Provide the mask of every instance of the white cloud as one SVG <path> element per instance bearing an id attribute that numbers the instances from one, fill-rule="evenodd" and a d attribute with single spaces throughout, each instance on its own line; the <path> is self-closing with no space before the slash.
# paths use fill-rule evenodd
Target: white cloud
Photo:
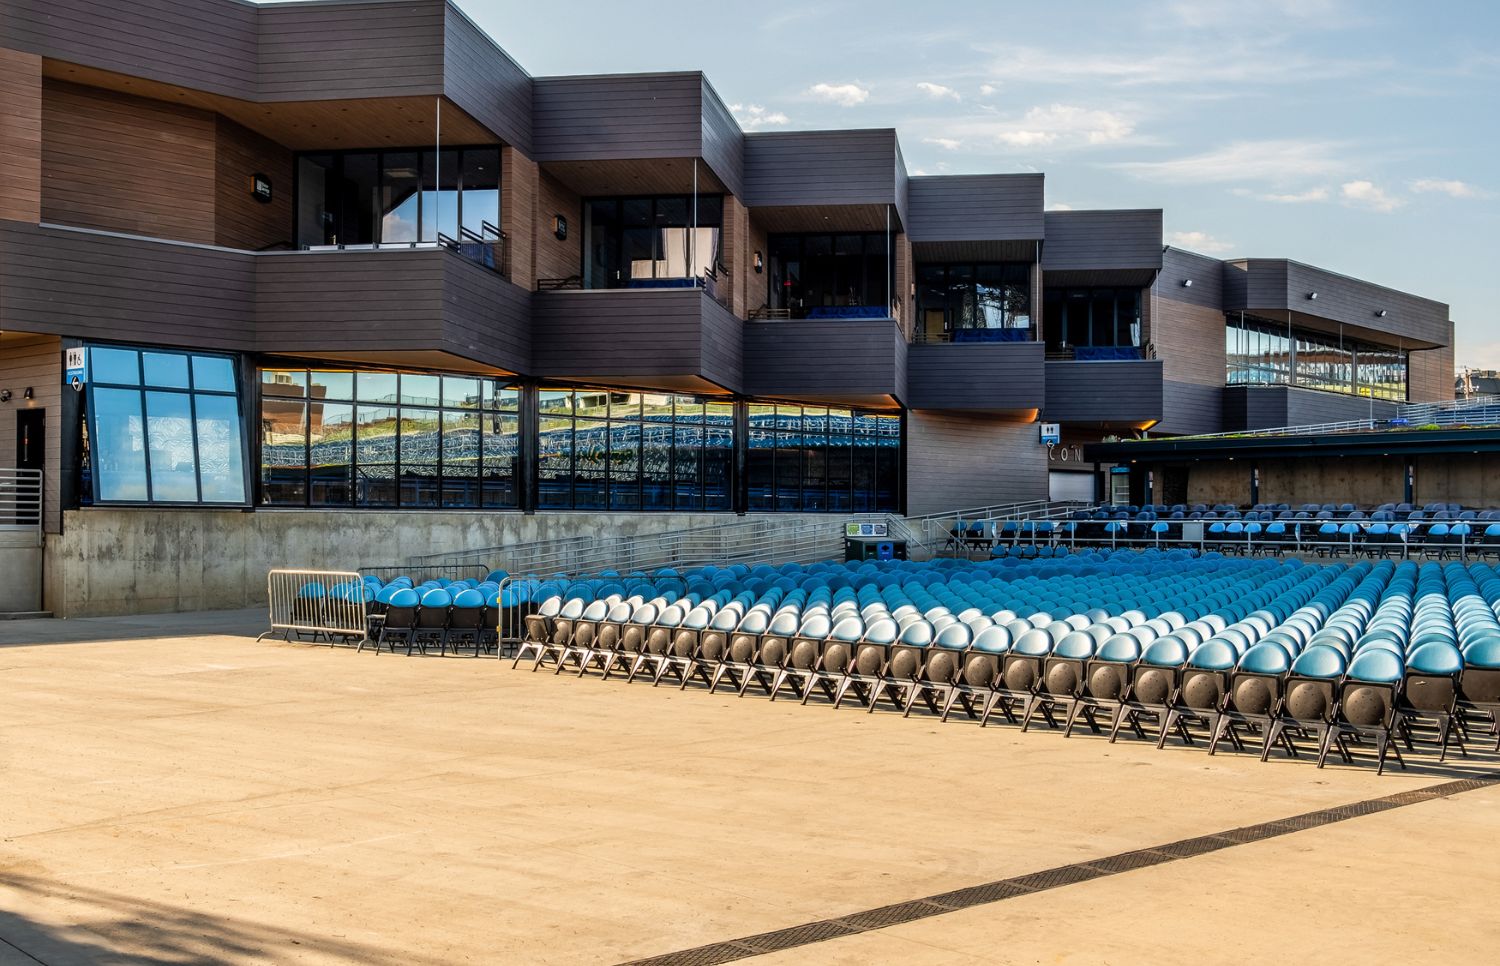
<path id="1" fill-rule="evenodd" d="M 1269 193 L 1258 195 L 1263 200 L 1291 204 L 1317 202 L 1326 201 L 1329 196 L 1329 190 L 1324 187 L 1316 187 L 1305 191 L 1288 193 Z"/>
<path id="2" fill-rule="evenodd" d="M 1456 199 L 1477 199 L 1493 197 L 1492 193 L 1460 180 L 1420 179 L 1411 183 L 1411 190 L 1418 193 L 1440 193 Z"/>
<path id="3" fill-rule="evenodd" d="M 997 89 L 994 85 L 986 84 L 988 83 L 980 85 L 979 90 L 980 94 L 984 96 L 990 96 L 996 93 Z"/>
<path id="4" fill-rule="evenodd" d="M 956 150 L 962 146 L 962 141 L 957 139 L 942 137 L 930 137 L 922 139 L 924 143 L 932 144 L 943 148 L 947 150 Z"/>
<path id="5" fill-rule="evenodd" d="M 1404 204 L 1403 200 L 1395 197 L 1368 180 L 1354 180 L 1341 185 L 1340 193 L 1346 205 L 1364 207 L 1383 213 L 1389 213 Z"/>
<path id="6" fill-rule="evenodd" d="M 816 84 L 809 88 L 806 93 L 810 97 L 847 107 L 853 107 L 865 102 L 869 98 L 870 91 L 854 83 L 832 84 L 824 82 Z"/>
<path id="7" fill-rule="evenodd" d="M 1235 247 L 1234 243 L 1220 240 L 1209 234 L 1201 231 L 1172 232 L 1168 240 L 1174 245 L 1207 254 L 1222 254 L 1230 251 Z"/>
<path id="8" fill-rule="evenodd" d="M 1160 161 L 1119 163 L 1114 167 L 1146 180 L 1182 183 L 1220 183 L 1261 181 L 1279 185 L 1344 174 L 1351 166 L 1336 154 L 1337 143 L 1284 139 L 1236 142 L 1201 154 Z"/>
<path id="9" fill-rule="evenodd" d="M 786 114 L 779 111 L 769 111 L 760 105 L 752 104 L 737 104 L 730 105 L 730 111 L 744 130 L 751 131 L 770 126 L 783 126 L 789 123 L 790 119 Z"/>
<path id="10" fill-rule="evenodd" d="M 1383 70 L 1390 62 L 1373 57 L 1363 60 L 1340 60 L 1287 49 L 1282 42 L 1240 41 L 1209 46 L 1198 44 L 1164 48 L 1157 52 L 1117 53 L 1110 49 L 1045 48 L 1009 45 L 983 46 L 982 51 L 992 57 L 985 68 L 989 82 L 1012 80 L 1031 83 L 1042 77 L 1052 84 L 1086 85 L 1092 90 L 1102 83 L 1123 86 L 1171 86 L 1179 93 L 1197 93 L 1210 86 L 1229 86 L 1236 95 L 1248 87 L 1276 86 L 1347 77 Z"/>
<path id="11" fill-rule="evenodd" d="M 1123 114 L 1062 104 L 1033 107 L 1019 117 L 1005 118 L 985 117 L 958 123 L 956 132 L 963 135 L 989 139 L 1011 148 L 1027 148 L 1043 146 L 1061 147 L 1117 143 L 1127 140 L 1134 132 L 1134 123 Z"/>
<path id="12" fill-rule="evenodd" d="M 917 88 L 933 99 L 949 99 L 959 102 L 961 98 L 958 92 L 952 88 L 938 84 L 924 81 L 916 84 Z"/>

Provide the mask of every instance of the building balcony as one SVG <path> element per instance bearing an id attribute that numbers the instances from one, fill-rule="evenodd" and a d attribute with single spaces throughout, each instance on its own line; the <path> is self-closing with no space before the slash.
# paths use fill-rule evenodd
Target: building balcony
<path id="1" fill-rule="evenodd" d="M 887 407 L 905 399 L 908 347 L 898 322 L 889 318 L 768 318 L 744 324 L 744 391 L 751 395 L 775 398 L 803 399 L 834 404 Z"/>
<path id="2" fill-rule="evenodd" d="M 1158 358 L 1115 361 L 1082 361 L 1076 360 L 1045 361 L 1045 403 L 1042 414 L 1046 421 L 1099 426 L 1103 428 L 1126 429 L 1145 429 L 1159 422 L 1164 416 L 1163 373 L 1162 363 Z"/>
<path id="3" fill-rule="evenodd" d="M 740 391 L 743 323 L 694 280 L 684 278 L 684 286 L 611 289 L 543 289 L 533 295 L 533 374 L 544 377 L 697 392 Z"/>
<path id="4" fill-rule="evenodd" d="M 1032 341 L 976 342 L 953 341 L 949 342 L 925 342 L 911 345 L 908 362 L 908 405 L 917 409 L 983 412 L 1032 416 L 1043 406 L 1047 393 L 1043 345 Z"/>

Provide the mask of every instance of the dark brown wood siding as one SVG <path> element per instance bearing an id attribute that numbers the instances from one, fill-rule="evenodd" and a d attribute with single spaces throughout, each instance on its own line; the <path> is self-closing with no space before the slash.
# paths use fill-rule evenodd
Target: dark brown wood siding
<path id="1" fill-rule="evenodd" d="M 949 344 L 915 345 L 910 348 L 907 402 L 911 407 L 921 409 L 1009 412 L 1040 409 L 1045 401 L 1044 345 L 1034 342 L 1006 344 Z"/>
<path id="2" fill-rule="evenodd" d="M 1042 266 L 1045 273 L 1080 272 L 1101 272 L 1131 270 L 1153 272 L 1162 266 L 1162 212 L 1158 209 L 1054 211 L 1044 213 L 1045 241 L 1042 254 Z"/>
<path id="3" fill-rule="evenodd" d="M 889 395 L 904 399 L 907 345 L 898 327 L 889 320 L 853 321 L 807 320 L 746 323 L 744 331 L 744 381 L 747 394 L 762 396 L 872 397 Z"/>
<path id="4" fill-rule="evenodd" d="M 1398 406 L 1394 403 L 1341 394 L 1283 386 L 1248 387 L 1232 386 L 1224 390 L 1224 431 L 1273 428 L 1370 419 L 1387 419 L 1395 416 Z"/>
<path id="5" fill-rule="evenodd" d="M 528 372 L 531 364 L 530 292 L 513 284 L 494 272 L 452 254 L 444 260 L 443 293 L 443 349 L 477 362 L 515 372 Z"/>
<path id="6" fill-rule="evenodd" d="M 253 312 L 256 256 L 194 245 L 114 236 L 91 232 L 2 222 L 0 226 L 0 328 L 91 339 L 236 350 L 253 349 Z"/>
<path id="7" fill-rule="evenodd" d="M 215 243 L 221 246 L 255 251 L 279 244 L 292 244 L 292 200 L 294 192 L 294 165 L 292 151 L 220 115 L 215 121 L 215 204 L 214 223 Z M 260 202 L 251 194 L 250 181 L 254 174 L 264 174 L 272 179 L 272 202 Z"/>
<path id="8" fill-rule="evenodd" d="M 443 340 L 443 284 L 447 251 L 432 250 L 268 254 L 256 257 L 256 345 L 262 351 L 297 352 L 402 350 L 436 348 Z"/>
<path id="9" fill-rule="evenodd" d="M 0 145 L 4 146 L 0 151 L 0 219 L 34 222 L 40 220 L 42 133 L 42 88 L 41 59 L 36 55 L 0 49 Z"/>
<path id="10" fill-rule="evenodd" d="M 1365 337 L 1372 336 L 1393 345 L 1402 339 L 1435 346 L 1452 345 L 1452 328 L 1446 304 L 1285 259 L 1246 259 L 1225 263 L 1225 310 L 1295 312 L 1294 322 L 1316 325 L 1322 319 L 1330 329 L 1340 325 Z M 1317 299 L 1308 298 L 1316 291 Z"/>
<path id="11" fill-rule="evenodd" d="M 744 156 L 744 138 L 736 120 L 704 76 L 701 80 L 702 144 L 702 157 L 732 194 L 739 197 L 743 190 Z"/>
<path id="12" fill-rule="evenodd" d="M 1040 174 L 999 174 L 993 175 L 937 176 L 912 177 L 909 183 L 910 226 L 907 234 L 913 242 L 1036 240 L 1044 237 L 1043 197 L 1044 176 Z"/>
<path id="13" fill-rule="evenodd" d="M 539 162 L 555 161 L 699 157 L 703 148 L 702 74 L 690 73 L 606 75 L 536 78 L 533 83 L 533 158 Z"/>
<path id="14" fill-rule="evenodd" d="M 262 101 L 320 100 L 361 97 L 441 94 L 444 86 L 444 44 L 447 22 L 444 0 L 410 0 L 398 3 L 277 4 L 259 6 L 258 95 Z"/>
<path id="15" fill-rule="evenodd" d="M 443 65 L 444 91 L 450 100 L 511 145 L 530 155 L 532 140 L 532 87 L 530 77 L 522 67 L 478 28 L 457 6 L 450 2 L 446 4 L 445 37 Z"/>
<path id="16" fill-rule="evenodd" d="M 64 61 L 244 99 L 254 99 L 258 84 L 257 33 L 258 7 L 248 3 L 181 0 L 0 0 L 0 21 L 4 46 Z"/>
<path id="17" fill-rule="evenodd" d="M 533 295 L 533 371 L 540 376 L 606 380 L 617 378 L 648 384 L 699 377 L 726 388 L 738 388 L 740 374 L 734 370 L 734 348 L 728 344 L 739 322 L 699 290 L 608 290 L 540 292 Z"/>
<path id="18" fill-rule="evenodd" d="M 1222 426 L 1222 405 L 1226 371 L 1225 346 L 1225 319 L 1222 307 L 1222 264 L 1213 258 L 1171 248 L 1163 254 L 1163 268 L 1144 302 L 1148 337 L 1163 365 L 1163 416 L 1156 432 L 1186 434 L 1218 432 Z"/>
<path id="19" fill-rule="evenodd" d="M 59 480 L 63 382 L 61 340 L 54 336 L 35 336 L 7 331 L 0 339 L 0 385 L 14 388 L 15 398 L 0 408 L 0 438 L 8 448 L 16 438 L 17 415 L 21 410 L 40 409 L 45 411 L 45 435 L 43 459 L 43 523 L 46 533 L 59 533 L 61 524 Z M 23 398 L 21 391 L 26 388 L 32 389 L 32 399 Z"/>
<path id="20" fill-rule="evenodd" d="M 1163 413 L 1162 363 L 1156 359 L 1124 362 L 1090 362 L 1058 361 L 1046 363 L 1046 403 L 1042 415 L 1047 421 L 1062 422 L 1132 424 L 1162 419 Z"/>
<path id="21" fill-rule="evenodd" d="M 207 112 L 97 89 L 47 80 L 43 90 L 42 220 L 46 222 L 214 244 L 215 164 L 215 117 Z"/>
<path id="22" fill-rule="evenodd" d="M 894 130 L 873 130 L 752 133 L 745 136 L 745 169 L 744 202 L 751 207 L 824 205 L 895 204 L 897 197 L 897 144 Z"/>
<path id="23" fill-rule="evenodd" d="M 912 410 L 907 414 L 907 514 L 918 515 L 1047 498 L 1048 489 L 1047 453 L 1039 438 L 1037 425 L 1029 420 L 965 414 Z"/>

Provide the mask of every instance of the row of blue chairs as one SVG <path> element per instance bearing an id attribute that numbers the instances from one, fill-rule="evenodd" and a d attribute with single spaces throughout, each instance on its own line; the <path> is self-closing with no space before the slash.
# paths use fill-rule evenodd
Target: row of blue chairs
<path id="1" fill-rule="evenodd" d="M 956 708 L 983 725 L 998 717 L 1027 729 L 1038 719 L 1071 734 L 1081 724 L 1113 741 L 1124 731 L 1163 745 L 1171 737 L 1245 749 L 1257 742 L 1263 760 L 1277 747 L 1294 757 L 1309 742 L 1320 766 L 1335 751 L 1348 761 L 1367 748 L 1382 772 L 1389 750 L 1405 765 L 1398 745 L 1432 744 L 1440 759 L 1476 732 L 1500 739 L 1500 575 L 1486 565 L 1370 561 L 1322 565 L 1147 552 L 1097 554 L 1059 561 L 944 562 L 943 566 L 894 568 L 903 580 L 833 586 L 806 572 L 782 574 L 790 583 L 751 593 L 731 579 L 709 597 L 549 596 L 526 620 L 526 634 L 514 662 L 602 676 L 721 687 L 807 701 L 818 692 L 836 708 L 851 698 L 869 710 L 886 705 L 906 715 L 921 706 L 945 721 Z M 882 568 L 866 562 L 861 571 L 878 575 Z"/>

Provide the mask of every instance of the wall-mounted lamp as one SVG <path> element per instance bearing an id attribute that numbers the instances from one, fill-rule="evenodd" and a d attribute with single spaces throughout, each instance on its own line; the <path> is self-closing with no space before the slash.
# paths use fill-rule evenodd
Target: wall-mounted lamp
<path id="1" fill-rule="evenodd" d="M 9 402 L 12 397 L 12 392 L 8 389 L 0 389 L 0 402 Z"/>
<path id="2" fill-rule="evenodd" d="M 1308 293 L 1307 298 L 1310 300 L 1316 300 L 1318 297 L 1318 293 L 1316 291 Z"/>
<path id="3" fill-rule="evenodd" d="M 567 220 L 562 214 L 555 214 L 553 221 L 553 230 L 555 237 L 559 240 L 566 240 L 568 233 L 568 225 Z"/>
<path id="4" fill-rule="evenodd" d="M 25 387 L 23 394 L 23 399 L 30 400 L 34 399 L 34 392 L 33 387 Z"/>
<path id="5" fill-rule="evenodd" d="M 1387 310 L 1382 309 L 1375 312 L 1376 316 L 1380 318 L 1385 318 L 1387 315 Z"/>
<path id="6" fill-rule="evenodd" d="M 1183 288 L 1191 288 L 1194 283 L 1192 279 L 1185 279 L 1181 283 Z"/>
<path id="7" fill-rule="evenodd" d="M 755 273 L 762 273 L 764 268 L 763 256 L 761 251 L 758 250 L 754 252 L 753 261 L 753 265 Z"/>

